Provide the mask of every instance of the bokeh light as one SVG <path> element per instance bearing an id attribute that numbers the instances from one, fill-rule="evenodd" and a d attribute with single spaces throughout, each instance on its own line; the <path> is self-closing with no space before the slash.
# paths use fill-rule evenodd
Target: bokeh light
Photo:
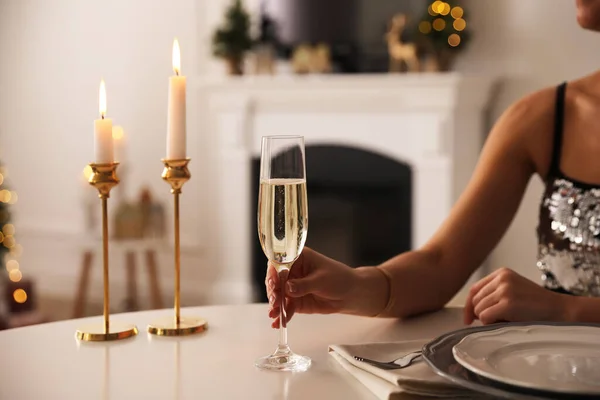
<path id="1" fill-rule="evenodd" d="M 441 31 L 445 29 L 446 23 L 442 18 L 438 18 L 433 21 L 433 28 L 437 31 Z"/>
<path id="2" fill-rule="evenodd" d="M 435 12 L 432 5 L 429 5 L 428 9 L 428 13 L 432 16 L 436 16 L 439 14 L 436 11 Z"/>
<path id="3" fill-rule="evenodd" d="M 27 300 L 27 293 L 22 289 L 16 289 L 13 293 L 13 297 L 14 299 L 17 303 L 22 304 L 26 302 Z"/>
<path id="4" fill-rule="evenodd" d="M 9 279 L 13 282 L 20 282 L 22 278 L 22 274 L 20 270 L 16 269 L 14 269 L 9 272 Z"/>
<path id="5" fill-rule="evenodd" d="M 0 232 L 0 244 L 3 242 L 4 238 L 4 236 L 2 232 Z"/>
<path id="6" fill-rule="evenodd" d="M 119 140 L 123 139 L 124 135 L 124 131 L 122 127 L 120 126 L 114 126 L 112 130 L 112 136 L 114 140 Z"/>
<path id="7" fill-rule="evenodd" d="M 3 174 L 0 173 L 0 185 L 2 185 L 4 181 L 4 177 Z"/>
<path id="8" fill-rule="evenodd" d="M 419 31 L 424 34 L 427 34 L 431 32 L 432 27 L 430 22 L 428 21 L 423 21 L 419 23 Z"/>
<path id="9" fill-rule="evenodd" d="M 440 5 L 438 8 L 438 13 L 445 16 L 449 14 L 451 10 L 451 8 L 449 4 L 444 2 L 441 7 Z"/>
<path id="10" fill-rule="evenodd" d="M 451 9 L 451 16 L 456 19 L 462 18 L 464 14 L 464 10 L 461 7 L 457 6 Z"/>
<path id="11" fill-rule="evenodd" d="M 23 252 L 23 247 L 22 245 L 17 243 L 17 244 L 14 245 L 10 252 L 10 255 L 17 258 L 21 256 Z"/>
<path id="12" fill-rule="evenodd" d="M 464 19 L 460 18 L 458 19 L 457 19 L 453 22 L 453 26 L 456 31 L 463 31 L 466 27 L 466 22 Z"/>
<path id="13" fill-rule="evenodd" d="M 6 268 L 9 273 L 14 270 L 18 270 L 19 268 L 19 264 L 17 260 L 11 259 L 6 262 Z"/>
<path id="14" fill-rule="evenodd" d="M 7 224 L 3 226 L 2 231 L 6 236 L 13 235 L 15 234 L 15 228 L 13 224 Z"/>
<path id="15" fill-rule="evenodd" d="M 431 6 L 433 11 L 438 14 L 439 14 L 442 9 L 443 11 L 444 6 L 442 1 L 437 0 L 433 2 Z"/>
<path id="16" fill-rule="evenodd" d="M 0 202 L 8 203 L 10 201 L 10 197 L 11 195 L 9 191 L 5 189 L 4 190 L 0 190 Z"/>
<path id="17" fill-rule="evenodd" d="M 13 236 L 5 236 L 3 243 L 4 246 L 9 249 L 13 248 L 15 246 L 16 242 Z"/>
<path id="18" fill-rule="evenodd" d="M 86 181 L 89 180 L 90 176 L 92 175 L 93 171 L 91 167 L 91 166 L 88 165 L 84 168 L 83 173 L 84 177 Z"/>
<path id="19" fill-rule="evenodd" d="M 461 40 L 460 36 L 458 34 L 454 33 L 448 37 L 448 44 L 453 47 L 457 47 L 460 44 Z"/>

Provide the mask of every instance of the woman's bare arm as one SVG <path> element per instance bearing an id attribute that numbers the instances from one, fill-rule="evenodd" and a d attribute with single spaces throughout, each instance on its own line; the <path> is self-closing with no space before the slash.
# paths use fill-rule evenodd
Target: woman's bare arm
<path id="1" fill-rule="evenodd" d="M 381 316 L 404 317 L 441 308 L 457 293 L 470 276 L 482 263 L 501 238 L 515 215 L 530 178 L 536 170 L 536 156 L 550 152 L 551 131 L 539 133 L 539 129 L 550 129 L 553 113 L 553 90 L 547 89 L 521 100 L 504 113 L 489 135 L 470 183 L 452 210 L 448 218 L 425 246 L 418 250 L 401 254 L 378 266 L 391 277 L 390 301 Z M 381 289 L 381 280 L 373 280 L 379 287 L 365 288 L 361 290 L 384 295 L 387 291 Z M 381 299 L 373 299 L 374 303 L 381 304 Z M 547 140 L 540 140 L 542 136 Z"/>

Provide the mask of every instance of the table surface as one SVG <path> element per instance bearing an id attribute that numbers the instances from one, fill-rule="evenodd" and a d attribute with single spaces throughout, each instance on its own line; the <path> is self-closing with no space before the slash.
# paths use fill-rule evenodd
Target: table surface
<path id="1" fill-rule="evenodd" d="M 171 309 L 112 315 L 111 321 L 136 323 L 140 332 L 135 338 L 106 343 L 78 342 L 73 335 L 78 327 L 101 321 L 101 317 L 56 322 L 0 332 L 0 350 L 2 369 L 0 376 L 0 399 L 196 399 L 200 398 L 213 399 L 375 399 L 370 391 L 348 374 L 328 353 L 328 345 L 433 338 L 445 332 L 462 327 L 461 309 L 448 308 L 436 313 L 404 321 L 337 315 L 297 315 L 288 327 L 289 342 L 294 352 L 312 357 L 313 363 L 308 372 L 294 373 L 260 371 L 254 367 L 254 359 L 274 351 L 279 333 L 270 327 L 266 304 L 182 308 L 182 316 L 202 316 L 209 322 L 209 329 L 202 334 L 180 338 L 156 337 L 145 332 L 147 324 L 160 317 L 173 315 Z"/>

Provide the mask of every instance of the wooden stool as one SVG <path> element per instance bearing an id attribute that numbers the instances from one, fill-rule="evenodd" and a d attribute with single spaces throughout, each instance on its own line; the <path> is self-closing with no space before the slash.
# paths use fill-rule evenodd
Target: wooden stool
<path id="1" fill-rule="evenodd" d="M 73 318 L 79 318 L 84 317 L 88 294 L 92 266 L 94 255 L 90 249 L 84 251 L 81 266 L 81 272 L 78 285 L 75 296 L 73 312 Z M 126 305 L 127 311 L 134 311 L 138 310 L 137 278 L 136 269 L 136 251 L 130 249 L 125 252 L 126 264 L 126 284 L 127 290 Z M 149 281 L 150 299 L 151 308 L 155 309 L 159 309 L 163 308 L 161 291 L 158 279 L 158 274 L 156 258 L 156 252 L 152 249 L 145 249 L 146 267 Z"/>

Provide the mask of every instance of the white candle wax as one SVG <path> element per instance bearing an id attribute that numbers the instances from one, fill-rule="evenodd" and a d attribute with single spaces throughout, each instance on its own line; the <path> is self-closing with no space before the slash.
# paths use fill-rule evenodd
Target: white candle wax
<path id="1" fill-rule="evenodd" d="M 186 78 L 180 75 L 180 60 L 179 45 L 175 39 L 173 49 L 173 68 L 176 75 L 169 78 L 168 112 L 167 131 L 167 159 L 182 159 L 186 158 Z"/>
<path id="2" fill-rule="evenodd" d="M 105 118 L 106 110 L 106 94 L 104 81 L 101 81 L 100 88 L 99 104 L 101 118 L 94 121 L 94 139 L 95 163 L 114 163 L 114 154 L 112 132 L 112 119 Z"/>

